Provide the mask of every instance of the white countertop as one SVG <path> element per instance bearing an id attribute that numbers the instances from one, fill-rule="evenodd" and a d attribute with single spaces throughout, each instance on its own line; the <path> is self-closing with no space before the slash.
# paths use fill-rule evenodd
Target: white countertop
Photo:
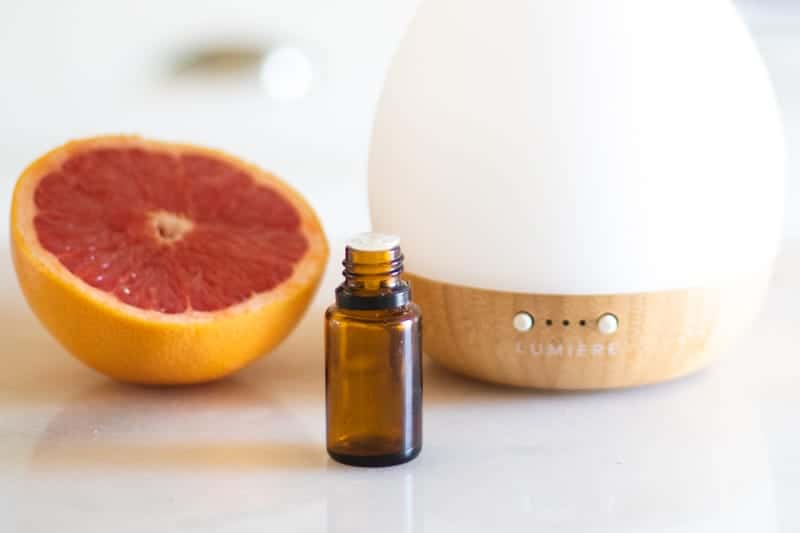
<path id="1" fill-rule="evenodd" d="M 754 329 L 711 370 L 676 382 L 633 390 L 575 394 L 550 394 L 490 386 L 458 377 L 425 362 L 424 449 L 417 461 L 398 467 L 372 470 L 343 467 L 327 459 L 324 443 L 322 312 L 339 274 L 333 266 L 312 309 L 289 340 L 274 353 L 229 380 L 213 385 L 174 389 L 140 388 L 116 384 L 88 370 L 68 356 L 43 330 L 23 304 L 6 253 L 0 263 L 4 366 L 0 381 L 0 532 L 256 531 L 363 532 L 579 531 L 784 532 L 800 530 L 800 432 L 797 410 L 800 405 L 800 355 L 794 334 L 800 324 L 795 303 L 800 299 L 800 246 L 791 246 L 782 256 L 765 311 Z"/>

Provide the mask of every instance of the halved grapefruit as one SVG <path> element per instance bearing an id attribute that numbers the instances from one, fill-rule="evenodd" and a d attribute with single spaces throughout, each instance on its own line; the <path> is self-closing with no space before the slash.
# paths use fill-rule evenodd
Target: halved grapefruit
<path id="1" fill-rule="evenodd" d="M 179 384 L 209 381 L 228 375 L 275 347 L 295 326 L 311 300 L 327 261 L 328 245 L 316 213 L 298 193 L 276 177 L 225 153 L 195 146 L 160 142 L 127 136 L 110 136 L 74 141 L 47 153 L 24 171 L 15 188 L 11 212 L 12 252 L 20 285 L 35 314 L 66 349 L 92 368 L 121 381 L 154 384 Z"/>

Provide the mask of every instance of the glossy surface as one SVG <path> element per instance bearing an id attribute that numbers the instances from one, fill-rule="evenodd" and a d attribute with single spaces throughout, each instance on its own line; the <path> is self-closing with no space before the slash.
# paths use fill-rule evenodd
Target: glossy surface
<path id="1" fill-rule="evenodd" d="M 222 383 L 185 389 L 124 387 L 94 374 L 69 358 L 41 329 L 20 300 L 8 263 L 0 262 L 4 365 L 0 388 L 0 531 L 18 533 L 50 531 L 89 533 L 159 531 L 234 533 L 278 531 L 394 533 L 558 530 L 562 532 L 731 532 L 788 533 L 800 530 L 800 434 L 797 428 L 800 374 L 796 332 L 800 319 L 800 248 L 782 257 L 764 313 L 753 331 L 708 372 L 666 385 L 596 394 L 545 394 L 487 385 L 459 378 L 425 361 L 425 450 L 416 461 L 389 469 L 356 469 L 337 464 L 325 454 L 322 307 L 340 278 L 333 260 L 315 308 L 275 355 Z"/>
<path id="2" fill-rule="evenodd" d="M 377 234 L 363 233 L 349 240 L 345 250 L 344 280 L 336 291 L 336 304 L 329 307 L 325 315 L 325 353 L 327 448 L 331 457 L 342 463 L 358 466 L 391 466 L 407 462 L 419 455 L 422 445 L 422 316 L 419 307 L 409 301 L 409 285 L 402 279 L 403 257 L 397 237 Z"/>
<path id="3" fill-rule="evenodd" d="M 422 446 L 422 422 L 421 313 L 417 305 L 411 304 L 398 309 L 379 311 L 355 311 L 330 307 L 326 314 L 326 387 L 327 409 L 327 447 L 330 454 L 341 462 L 365 466 L 385 466 L 406 462 L 417 456 Z"/>

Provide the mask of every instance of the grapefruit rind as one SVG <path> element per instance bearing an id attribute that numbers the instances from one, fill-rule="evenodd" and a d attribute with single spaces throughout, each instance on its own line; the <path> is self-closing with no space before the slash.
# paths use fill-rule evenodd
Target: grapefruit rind
<path id="1" fill-rule="evenodd" d="M 99 372 L 122 381 L 149 384 L 186 384 L 215 380 L 236 371 L 277 346 L 291 331 L 303 315 L 315 292 L 327 262 L 328 245 L 318 218 L 300 194 L 278 178 L 248 163 L 219 151 L 190 145 L 153 141 L 134 136 L 106 136 L 70 142 L 42 156 L 23 171 L 14 191 L 11 213 L 11 237 L 13 261 L 22 290 L 32 309 L 45 326 L 70 353 Z M 244 170 L 256 179 L 279 191 L 295 207 L 301 218 L 301 230 L 308 242 L 308 249 L 287 280 L 271 291 L 255 295 L 241 303 L 213 312 L 191 310 L 178 314 L 166 314 L 125 304 L 112 295 L 87 284 L 67 270 L 57 258 L 40 245 L 33 224 L 35 214 L 34 193 L 39 180 L 73 154 L 97 148 L 120 146 L 172 152 L 179 154 L 193 153 L 223 160 Z"/>

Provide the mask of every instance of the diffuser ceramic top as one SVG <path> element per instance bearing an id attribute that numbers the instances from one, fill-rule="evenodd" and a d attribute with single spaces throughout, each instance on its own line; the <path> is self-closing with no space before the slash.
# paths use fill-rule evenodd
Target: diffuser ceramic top
<path id="1" fill-rule="evenodd" d="M 715 285 L 739 279 L 768 268 L 778 245 L 783 207 L 784 165 L 782 130 L 767 73 L 742 22 L 727 0 L 498 0 L 426 0 L 395 57 L 378 110 L 370 162 L 370 203 L 374 230 L 402 235 L 408 271 L 437 280 L 481 288 L 533 293 L 586 294 L 633 292 Z"/>

